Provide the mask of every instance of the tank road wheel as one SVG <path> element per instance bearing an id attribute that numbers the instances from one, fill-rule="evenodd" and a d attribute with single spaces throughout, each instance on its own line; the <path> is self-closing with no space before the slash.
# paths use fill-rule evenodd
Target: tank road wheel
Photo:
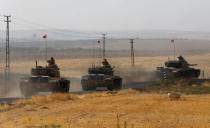
<path id="1" fill-rule="evenodd" d="M 70 85 L 70 81 L 68 80 L 62 80 L 57 82 L 56 82 L 52 91 L 54 93 L 68 93 L 69 91 Z"/>
<path id="2" fill-rule="evenodd" d="M 37 92 L 33 89 L 26 83 L 22 83 L 24 82 L 20 83 L 20 88 L 21 94 L 25 97 L 30 97 L 37 94 Z"/>
<path id="3" fill-rule="evenodd" d="M 115 90 L 119 90 L 122 89 L 122 84 L 114 84 L 113 82 L 113 85 L 109 85 L 108 84 L 107 89 L 111 91 Z"/>
<path id="4" fill-rule="evenodd" d="M 122 84 L 116 84 L 118 85 L 114 85 L 114 90 L 118 90 L 122 89 Z"/>
<path id="5" fill-rule="evenodd" d="M 68 80 L 64 80 L 61 82 L 62 92 L 65 93 L 69 93 L 70 85 L 70 81 Z"/>
<path id="6" fill-rule="evenodd" d="M 122 79 L 120 78 L 113 78 L 113 80 L 112 84 L 107 86 L 108 90 L 118 90 L 122 89 Z"/>
<path id="7" fill-rule="evenodd" d="M 109 85 L 108 84 L 107 89 L 111 91 L 114 89 L 113 86 L 114 85 Z"/>

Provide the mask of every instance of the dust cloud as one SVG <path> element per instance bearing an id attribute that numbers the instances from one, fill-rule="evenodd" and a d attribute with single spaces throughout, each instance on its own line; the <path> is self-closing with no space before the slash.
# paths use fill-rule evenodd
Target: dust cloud
<path id="1" fill-rule="evenodd" d="M 127 67 L 121 67 L 120 65 L 120 67 L 116 69 L 116 74 L 118 74 L 123 78 L 123 82 L 124 84 L 128 84 L 142 82 L 157 81 L 158 79 L 157 75 L 156 75 L 155 71 L 153 72 L 146 71 L 145 69 L 140 66 L 130 67 L 131 66 Z"/>
<path id="2" fill-rule="evenodd" d="M 81 80 L 77 78 L 71 78 L 70 81 L 70 92 L 77 92 L 82 91 L 81 82 Z"/>
<path id="3" fill-rule="evenodd" d="M 23 78 L 23 75 L 19 74 L 15 74 L 11 73 L 8 81 L 6 81 L 5 76 L 4 74 L 0 74 L 0 96 L 3 97 L 21 97 L 21 95 L 19 87 L 19 82 L 22 76 Z"/>

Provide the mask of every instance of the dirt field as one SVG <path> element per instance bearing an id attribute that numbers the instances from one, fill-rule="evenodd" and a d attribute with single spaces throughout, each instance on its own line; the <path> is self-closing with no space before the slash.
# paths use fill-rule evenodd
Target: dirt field
<path id="1" fill-rule="evenodd" d="M 142 94 L 133 90 L 124 90 L 117 93 L 107 93 L 107 92 L 91 94 L 75 95 L 57 94 L 49 96 L 35 97 L 30 100 L 17 101 L 11 106 L 5 105 L 0 107 L 0 127 L 3 128 L 65 128 L 122 128 L 192 128 L 210 128 L 210 95 L 182 95 L 181 100 L 175 101 L 170 101 L 166 95 L 150 94 Z"/>

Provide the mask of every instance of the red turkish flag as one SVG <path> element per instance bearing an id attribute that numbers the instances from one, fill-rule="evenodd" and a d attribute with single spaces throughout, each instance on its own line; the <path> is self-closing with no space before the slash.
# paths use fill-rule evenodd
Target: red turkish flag
<path id="1" fill-rule="evenodd" d="M 97 42 L 99 45 L 101 43 L 99 39 Z"/>
<path id="2" fill-rule="evenodd" d="M 43 39 L 47 39 L 47 35 L 45 35 L 44 34 Z"/>
<path id="3" fill-rule="evenodd" d="M 171 40 L 171 43 L 174 43 L 174 40 Z"/>

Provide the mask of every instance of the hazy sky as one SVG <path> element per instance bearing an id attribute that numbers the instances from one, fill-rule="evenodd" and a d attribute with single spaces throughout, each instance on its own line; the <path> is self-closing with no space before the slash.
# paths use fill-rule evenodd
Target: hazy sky
<path id="1" fill-rule="evenodd" d="M 55 28 L 78 30 L 97 30 L 101 31 L 122 30 L 143 30 L 147 29 L 172 30 L 205 31 L 210 31 L 210 0 L 0 0 L 0 29 L 3 29 L 4 26 L 2 14 L 8 14 L 12 15 L 12 22 L 13 28 L 32 28 L 32 25 L 29 24 L 29 21 L 43 25 L 46 25 Z M 34 25 L 33 28 L 37 28 Z M 23 20 L 24 18 L 27 22 Z"/>

